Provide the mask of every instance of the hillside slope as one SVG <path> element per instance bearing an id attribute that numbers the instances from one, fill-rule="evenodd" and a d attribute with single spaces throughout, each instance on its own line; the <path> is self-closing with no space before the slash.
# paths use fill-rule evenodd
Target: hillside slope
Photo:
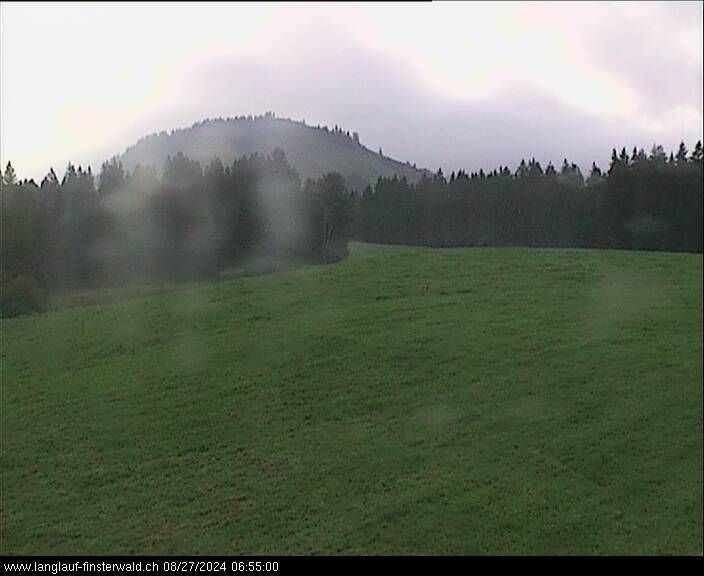
<path id="1" fill-rule="evenodd" d="M 318 177 L 327 172 L 338 171 L 345 177 L 348 187 L 361 192 L 367 184 L 373 184 L 379 176 L 391 177 L 395 174 L 414 182 L 420 178 L 422 171 L 367 149 L 352 135 L 348 136 L 345 132 L 313 127 L 295 121 L 265 116 L 252 119 L 244 118 L 208 120 L 195 124 L 191 127 L 147 136 L 125 151 L 121 158 L 124 165 L 131 171 L 137 163 L 161 167 L 168 156 L 181 152 L 205 165 L 217 156 L 226 165 L 238 158 L 256 153 L 271 154 L 276 147 L 282 149 L 303 180 Z"/>
<path id="2" fill-rule="evenodd" d="M 350 258 L 335 265 L 307 267 L 284 273 L 180 287 L 174 290 L 2 321 L 2 554 L 257 554 L 272 553 L 562 554 L 702 553 L 702 255 L 570 250 L 477 249 L 431 250 L 353 244 Z"/>

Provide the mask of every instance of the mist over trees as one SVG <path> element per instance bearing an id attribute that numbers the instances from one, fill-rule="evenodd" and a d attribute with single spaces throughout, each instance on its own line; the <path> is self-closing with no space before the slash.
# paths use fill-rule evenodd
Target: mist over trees
<path id="1" fill-rule="evenodd" d="M 330 172 L 339 172 L 344 178 L 348 189 L 360 191 L 380 177 L 405 176 L 411 182 L 417 181 L 424 172 L 410 165 L 379 154 L 363 145 L 358 134 L 337 126 L 310 126 L 303 120 L 276 117 L 271 111 L 259 116 L 244 116 L 208 119 L 195 123 L 190 127 L 155 133 L 144 137 L 128 148 L 119 158 L 126 169 L 131 170 L 138 164 L 162 166 L 168 156 L 175 156 L 179 151 L 198 162 L 205 167 L 214 156 L 224 161 L 254 154 L 268 154 L 275 149 L 281 149 L 297 171 L 302 180 L 319 178 Z"/>
<path id="2" fill-rule="evenodd" d="M 435 246 L 518 246 L 603 248 L 702 252 L 702 145 L 699 141 L 690 152 L 684 144 L 668 155 L 660 145 L 646 151 L 613 150 L 610 165 L 605 172 L 594 164 L 585 177 L 578 166 L 565 159 L 559 168 L 525 160 L 513 171 L 504 166 L 488 172 L 425 175 L 415 184 L 402 177 L 381 177 L 360 194 L 349 192 L 344 177 L 335 171 L 303 183 L 280 149 L 267 156 L 258 154 L 242 157 L 226 166 L 216 158 L 204 166 L 180 152 L 167 158 L 162 170 L 138 165 L 130 172 L 117 157 L 103 164 L 97 178 L 87 169 L 69 164 L 61 181 L 52 169 L 38 186 L 33 180 L 19 180 L 10 162 L 3 173 L 0 197 L 2 216 L 2 316 L 11 316 L 45 308 L 50 293 L 74 288 L 113 286 L 135 281 L 180 280 L 211 277 L 224 270 L 246 266 L 253 261 L 286 262 L 331 262 L 345 257 L 349 238 L 371 242 Z"/>
<path id="3" fill-rule="evenodd" d="M 46 307 L 49 293 L 73 288 L 113 286 L 135 281 L 182 280 L 210 277 L 225 269 L 249 266 L 255 261 L 259 267 L 280 263 L 329 262 L 345 257 L 352 215 L 352 200 L 339 173 L 301 183 L 296 171 L 289 165 L 283 152 L 277 149 L 270 156 L 254 155 L 236 160 L 229 167 L 216 160 L 204 167 L 180 153 L 167 159 L 160 176 L 154 168 L 136 167 L 130 174 L 116 158 L 104 163 L 97 180 L 89 169 L 69 165 L 60 183 L 52 168 L 39 186 L 32 180 L 18 181 L 10 162 L 3 175 L 1 196 L 2 224 L 2 316 L 11 316 Z"/>

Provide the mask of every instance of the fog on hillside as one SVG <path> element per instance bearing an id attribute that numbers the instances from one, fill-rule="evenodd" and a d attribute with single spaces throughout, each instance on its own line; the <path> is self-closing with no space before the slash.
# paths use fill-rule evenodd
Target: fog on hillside
<path id="1" fill-rule="evenodd" d="M 398 567 L 444 556 L 703 555 L 702 287 L 704 195 L 702 5 L 698 2 L 486 2 L 444 3 L 0 3 L 0 548 L 5 572 L 280 572 L 321 562 L 312 556 L 353 557 L 372 565 L 383 555 Z"/>

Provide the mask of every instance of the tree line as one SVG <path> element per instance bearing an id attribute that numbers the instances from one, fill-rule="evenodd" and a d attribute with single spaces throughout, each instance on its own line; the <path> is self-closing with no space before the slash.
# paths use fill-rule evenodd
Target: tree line
<path id="1" fill-rule="evenodd" d="M 229 167 L 216 160 L 204 167 L 180 153 L 168 159 L 159 174 L 155 168 L 138 166 L 129 174 L 116 157 L 103 164 L 97 180 L 89 169 L 69 165 L 60 182 L 52 168 L 39 186 L 32 180 L 18 180 L 10 162 L 3 173 L 0 200 L 2 215 L 2 316 L 14 315 L 46 307 L 48 294 L 66 289 L 117 285 L 137 280 L 204 278 L 257 259 L 287 262 L 330 262 L 345 257 L 349 237 L 370 242 L 434 246 L 519 246 L 603 248 L 702 252 L 702 144 L 698 141 L 690 154 L 682 142 L 676 154 L 655 145 L 648 155 L 642 150 L 612 152 L 610 166 L 604 173 L 594 163 L 586 180 L 577 165 L 564 160 L 559 171 L 550 164 L 544 169 L 537 160 L 522 161 L 515 171 L 503 166 L 490 172 L 435 174 L 410 184 L 405 178 L 380 178 L 360 194 L 349 192 L 341 175 L 333 172 L 302 184 L 282 151 L 236 159 Z"/>
<path id="2" fill-rule="evenodd" d="M 180 280 L 208 277 L 226 269 L 264 262 L 330 262 L 345 257 L 353 212 L 353 201 L 340 174 L 332 173 L 302 183 L 280 149 L 268 156 L 254 155 L 238 159 L 226 167 L 217 159 L 205 167 L 181 154 L 168 158 L 160 173 L 154 168 L 138 166 L 129 174 L 116 157 L 103 164 L 97 180 L 90 170 L 70 164 L 60 182 L 52 168 L 38 186 L 32 179 L 19 181 L 10 162 L 3 173 L 0 200 L 2 215 L 2 316 L 10 316 L 45 308 L 52 293 L 72 288 L 113 286 L 135 281 L 167 279 Z"/>
<path id="3" fill-rule="evenodd" d="M 602 248 L 702 252 L 702 144 L 698 141 L 690 154 L 681 143 L 676 154 L 667 155 L 661 146 L 654 146 L 648 155 L 641 149 L 628 154 L 624 147 L 619 154 L 614 148 L 608 170 L 604 173 L 594 163 L 586 180 L 577 165 L 564 160 L 559 172 L 551 163 L 544 170 L 538 161 L 521 162 L 514 172 L 503 166 L 486 174 L 483 170 L 469 174 L 462 170 L 447 177 L 440 171 L 413 184 L 402 178 L 380 178 L 373 187 L 368 186 L 356 203 L 355 237 L 361 241 L 441 247 L 466 246 L 518 246 Z"/>

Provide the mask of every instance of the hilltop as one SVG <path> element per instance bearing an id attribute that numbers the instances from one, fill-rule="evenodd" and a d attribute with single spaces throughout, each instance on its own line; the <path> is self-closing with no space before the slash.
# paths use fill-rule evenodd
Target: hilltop
<path id="1" fill-rule="evenodd" d="M 379 177 L 404 177 L 410 182 L 415 182 L 421 177 L 424 171 L 372 151 L 362 144 L 357 133 L 335 128 L 309 126 L 302 121 L 277 118 L 270 112 L 263 116 L 205 120 L 190 127 L 146 136 L 125 151 L 120 158 L 127 169 L 132 170 L 137 164 L 162 166 L 167 158 L 181 152 L 205 165 L 217 156 L 226 166 L 235 159 L 257 153 L 270 154 L 277 148 L 283 150 L 290 163 L 298 172 L 302 180 L 319 177 L 328 172 L 339 171 L 345 179 L 348 187 L 361 192 L 368 184 L 374 184 Z"/>

